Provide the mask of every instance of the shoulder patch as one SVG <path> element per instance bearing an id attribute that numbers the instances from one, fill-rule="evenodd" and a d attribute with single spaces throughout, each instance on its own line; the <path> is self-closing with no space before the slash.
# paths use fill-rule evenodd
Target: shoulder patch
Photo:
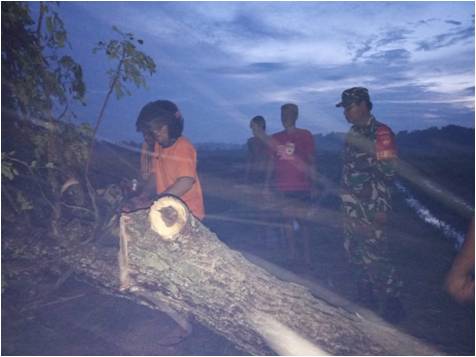
<path id="1" fill-rule="evenodd" d="M 390 128 L 385 125 L 381 125 L 377 128 L 376 135 L 376 152 L 377 160 L 384 160 L 393 159 L 397 158 L 397 153 L 395 140 L 394 135 Z"/>

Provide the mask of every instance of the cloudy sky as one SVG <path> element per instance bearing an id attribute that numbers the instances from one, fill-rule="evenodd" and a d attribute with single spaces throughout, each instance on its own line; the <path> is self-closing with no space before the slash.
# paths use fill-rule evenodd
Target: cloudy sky
<path id="1" fill-rule="evenodd" d="M 157 65 L 157 73 L 147 79 L 149 89 L 133 90 L 133 96 L 111 101 L 100 135 L 111 140 L 140 140 L 140 135 L 135 132 L 135 121 L 142 106 L 155 99 L 170 99 L 177 103 L 185 117 L 185 135 L 195 143 L 211 142 L 244 143 L 250 135 L 248 120 L 259 113 L 267 119 L 269 133 L 280 131 L 280 106 L 286 102 L 294 102 L 300 106 L 299 126 L 316 133 L 348 130 L 341 110 L 335 107 L 343 89 L 354 86 L 366 86 L 370 92 L 376 117 L 391 126 L 395 132 L 452 124 L 474 127 L 474 2 L 445 2 L 60 2 L 60 13 L 68 30 L 73 56 L 82 64 L 88 91 L 86 108 L 76 110 L 81 120 L 89 120 L 96 117 L 107 89 L 106 70 L 112 66 L 103 56 L 90 53 L 96 42 L 113 38 L 112 25 L 145 41 L 141 49 L 153 58 Z"/>

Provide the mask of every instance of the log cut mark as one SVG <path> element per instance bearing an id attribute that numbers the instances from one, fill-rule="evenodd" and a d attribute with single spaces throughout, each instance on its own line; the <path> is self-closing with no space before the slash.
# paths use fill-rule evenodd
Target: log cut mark
<path id="1" fill-rule="evenodd" d="M 179 234 L 183 231 L 189 220 L 190 214 L 186 205 L 179 199 L 173 196 L 165 196 L 155 202 L 152 206 L 150 210 L 149 216 L 151 227 L 163 240 L 173 240 L 177 238 Z"/>
<path id="2" fill-rule="evenodd" d="M 169 206 L 163 208 L 159 210 L 162 215 L 162 218 L 166 226 L 169 227 L 173 225 L 177 222 L 178 218 L 178 213 L 173 207 Z"/>
<path id="3" fill-rule="evenodd" d="M 128 221 L 128 217 L 123 214 L 120 218 L 120 247 L 118 256 L 119 276 L 120 286 L 120 290 L 127 290 L 130 286 L 129 273 L 128 250 L 128 242 L 129 238 L 126 231 L 126 224 Z"/>

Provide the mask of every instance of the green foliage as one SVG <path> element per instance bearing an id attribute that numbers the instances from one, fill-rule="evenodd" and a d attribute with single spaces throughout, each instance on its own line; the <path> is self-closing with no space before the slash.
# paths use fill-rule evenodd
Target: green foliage
<path id="1" fill-rule="evenodd" d="M 19 210 L 24 211 L 28 211 L 33 209 L 33 205 L 31 201 L 26 198 L 23 192 L 19 191 L 17 191 L 17 193 L 16 200 L 19 206 Z"/>
<path id="2" fill-rule="evenodd" d="M 2 177 L 4 177 L 11 181 L 12 180 L 18 175 L 18 172 L 14 165 L 14 163 L 10 160 L 9 159 L 10 156 L 14 155 L 14 152 L 8 153 L 9 154 L 2 152 L 2 164 L 1 171 Z"/>
<path id="3" fill-rule="evenodd" d="M 61 50 L 67 42 L 67 34 L 64 25 L 57 12 L 53 10 L 50 2 L 40 2 L 40 15 L 35 28 L 35 24 L 30 13 L 30 6 L 35 3 L 21 2 L 2 2 L 2 93 L 4 93 L 8 108 L 15 111 L 19 110 L 24 114 L 39 118 L 49 117 L 46 113 L 54 109 L 54 104 L 58 103 L 63 106 L 67 106 L 69 99 L 77 100 L 82 102 L 85 94 L 85 87 L 82 77 L 81 66 L 74 61 L 70 56 L 60 54 Z"/>
<path id="4" fill-rule="evenodd" d="M 115 61 L 116 67 L 107 71 L 109 78 L 109 87 L 95 124 L 88 160 L 86 164 L 86 178 L 89 174 L 89 169 L 91 160 L 94 150 L 94 142 L 96 135 L 101 123 L 112 92 L 114 92 L 118 100 L 125 95 L 123 94 L 131 95 L 131 91 L 126 87 L 126 83 L 132 81 L 138 87 L 146 87 L 146 82 L 142 72 L 148 72 L 151 76 L 155 71 L 156 65 L 152 58 L 137 49 L 135 42 L 140 45 L 144 44 L 142 39 L 135 40 L 133 33 L 123 33 L 117 27 L 113 26 L 113 30 L 117 33 L 120 39 L 114 39 L 107 42 L 100 41 L 93 50 L 93 53 L 104 52 L 109 60 Z"/>
<path id="5" fill-rule="evenodd" d="M 93 130 L 89 124 L 85 123 L 77 127 L 71 126 L 66 126 L 62 129 L 61 136 L 63 151 L 63 160 L 68 163 L 69 166 L 74 168 L 78 172 L 82 171 L 87 160 L 89 151 L 89 147 L 92 140 L 92 134 Z"/>
<path id="6" fill-rule="evenodd" d="M 109 60 L 117 62 L 116 68 L 110 69 L 107 73 L 109 77 L 109 82 L 114 91 L 117 99 L 121 98 L 124 94 L 131 95 L 130 90 L 124 85 L 128 82 L 133 82 L 137 88 L 146 87 L 146 82 L 143 73 L 147 72 L 151 75 L 155 73 L 156 67 L 155 63 L 153 59 L 137 49 L 137 45 L 143 45 L 143 40 L 139 39 L 136 40 L 132 33 L 123 33 L 117 27 L 113 26 L 113 29 L 120 39 L 114 39 L 107 42 L 102 41 L 98 42 L 97 46 L 93 49 L 93 53 L 104 52 Z"/>
<path id="7" fill-rule="evenodd" d="M 109 71 L 109 89 L 100 111 L 94 128 L 86 124 L 77 126 L 60 121 L 69 112 L 71 101 L 83 103 L 86 90 L 81 66 L 67 52 L 69 43 L 64 23 L 55 10 L 59 3 L 47 2 L 2 2 L 2 114 L 7 115 L 8 141 L 13 149 L 20 148 L 21 154 L 2 152 L 2 174 L 8 186 L 5 191 L 10 205 L 16 213 L 33 210 L 51 218 L 52 231 L 56 231 L 56 222 L 61 213 L 62 197 L 62 185 L 72 177 L 78 180 L 84 179 L 90 201 L 85 204 L 93 208 L 95 219 L 99 218 L 95 199 L 95 191 L 89 181 L 88 173 L 96 135 L 110 96 L 114 92 L 117 98 L 132 94 L 126 85 L 131 82 L 137 87 L 146 87 L 144 73 L 154 74 L 156 66 L 153 59 L 137 49 L 144 43 L 141 39 L 135 39 L 132 33 L 124 33 L 113 27 L 119 38 L 104 42 L 99 42 L 93 52 L 103 51 L 116 67 Z M 34 21 L 30 8 L 38 5 L 38 18 Z M 85 211 L 90 211 L 85 207 L 80 207 Z"/>
<path id="8" fill-rule="evenodd" d="M 71 56 L 66 53 L 67 33 L 63 22 L 55 9 L 60 3 L 44 2 L 2 2 L 2 113 L 8 122 L 14 120 L 20 125 L 7 125 L 9 141 L 16 147 L 21 147 L 22 154 L 17 156 L 13 153 L 2 153 L 2 177 L 7 179 L 5 188 L 11 205 L 16 211 L 31 211 L 33 206 L 54 208 L 58 201 L 61 184 L 73 173 L 79 172 L 84 165 L 90 137 L 68 125 L 62 123 L 54 117 L 54 113 L 68 113 L 71 101 L 83 102 L 86 89 L 83 80 L 82 68 Z M 38 17 L 34 22 L 30 11 L 33 6 L 39 6 Z M 25 125 L 18 123 L 25 117 L 31 119 L 33 123 Z M 22 144 L 17 143 L 19 137 Z M 24 146 L 30 147 L 29 152 Z"/>

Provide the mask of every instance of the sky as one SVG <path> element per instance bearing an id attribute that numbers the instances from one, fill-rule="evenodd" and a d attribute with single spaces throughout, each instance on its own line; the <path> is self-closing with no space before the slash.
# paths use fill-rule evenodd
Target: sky
<path id="1" fill-rule="evenodd" d="M 65 23 L 73 57 L 82 65 L 87 88 L 86 107 L 75 108 L 79 121 L 91 121 L 96 118 L 107 91 L 106 71 L 114 66 L 101 54 L 92 55 L 92 49 L 98 41 L 115 38 L 112 25 L 145 41 L 139 49 L 153 58 L 157 66 L 157 72 L 151 76 L 146 75 L 148 89 L 137 89 L 131 85 L 132 95 L 119 100 L 113 99 L 107 108 L 99 136 L 116 142 L 126 140 L 141 141 L 141 135 L 135 131 L 135 121 L 142 106 L 156 99 L 169 99 L 177 104 L 185 119 L 184 135 L 196 144 L 206 142 L 244 144 L 250 135 L 249 120 L 256 115 L 264 115 L 269 134 L 281 130 L 280 105 L 289 102 L 297 103 L 300 111 L 297 126 L 315 133 L 344 132 L 349 128 L 341 108 L 335 107 L 343 90 L 355 86 L 367 87 L 374 105 L 373 114 L 396 132 L 417 130 L 435 126 L 439 127 L 451 124 L 474 128 L 474 83 L 475 77 L 474 2 L 444 2 L 59 2 L 59 12 Z"/>

